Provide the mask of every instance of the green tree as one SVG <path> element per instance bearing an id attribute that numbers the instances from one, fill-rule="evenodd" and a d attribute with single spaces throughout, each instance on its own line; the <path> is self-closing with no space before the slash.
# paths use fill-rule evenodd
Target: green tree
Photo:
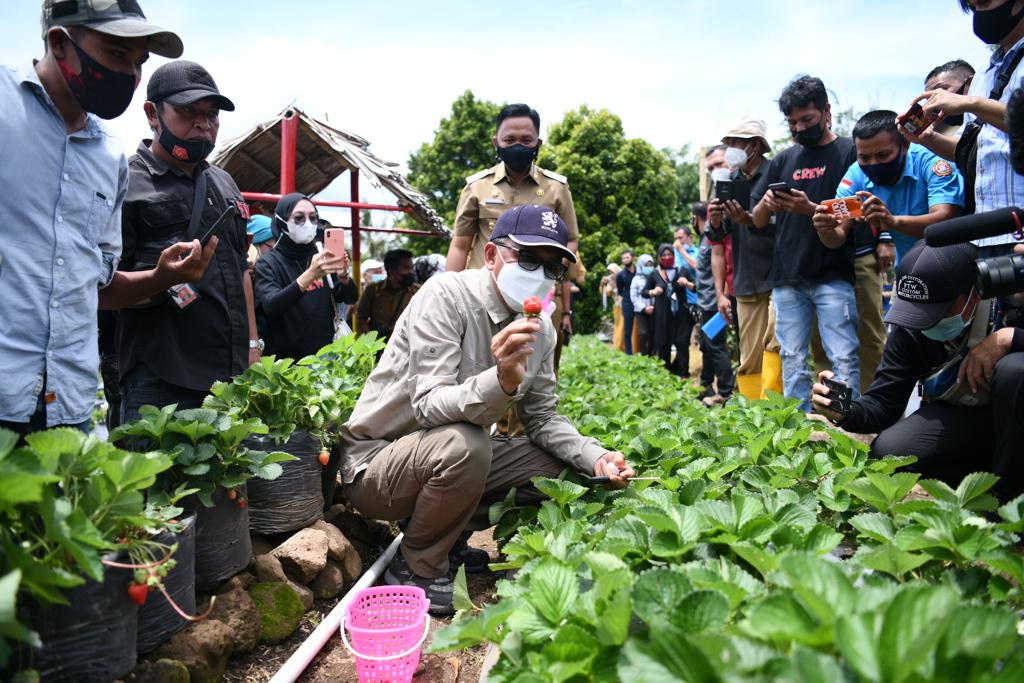
<path id="1" fill-rule="evenodd" d="M 673 225 L 687 224 L 691 217 L 691 208 L 693 203 L 699 200 L 699 165 L 697 156 L 700 152 L 692 152 L 687 144 L 678 150 L 665 149 L 663 151 L 673 164 L 676 176 L 677 206 L 673 218 Z"/>
<path id="2" fill-rule="evenodd" d="M 580 231 L 580 252 L 589 272 L 582 296 L 574 306 L 578 331 L 593 331 L 599 325 L 602 314 L 597 284 L 604 273 L 606 263 L 618 261 L 622 250 L 628 247 L 641 248 L 668 239 L 679 202 L 677 172 L 668 155 L 639 138 L 626 138 L 621 119 L 605 109 L 594 110 L 584 105 L 549 127 L 538 163 L 569 178 Z"/>
<path id="3" fill-rule="evenodd" d="M 410 155 L 408 179 L 413 186 L 433 198 L 432 204 L 450 227 L 454 224 L 455 212 L 460 194 L 468 176 L 494 165 L 495 155 L 491 140 L 494 134 L 495 119 L 502 105 L 475 98 L 471 90 L 467 90 L 453 102 L 450 115 L 442 120 L 435 131 L 433 140 L 424 144 Z"/>

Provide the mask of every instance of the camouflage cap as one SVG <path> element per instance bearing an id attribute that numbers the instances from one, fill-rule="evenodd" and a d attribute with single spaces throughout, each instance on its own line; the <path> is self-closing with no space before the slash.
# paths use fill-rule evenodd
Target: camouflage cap
<path id="1" fill-rule="evenodd" d="M 82 26 L 109 35 L 126 38 L 148 38 L 150 52 L 172 59 L 180 57 L 183 52 L 183 43 L 176 34 L 149 23 L 136 0 L 44 0 L 41 21 L 44 39 L 49 28 L 59 27 Z"/>

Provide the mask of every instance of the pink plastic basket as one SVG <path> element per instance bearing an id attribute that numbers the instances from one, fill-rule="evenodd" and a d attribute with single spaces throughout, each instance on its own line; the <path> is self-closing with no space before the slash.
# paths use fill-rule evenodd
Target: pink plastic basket
<path id="1" fill-rule="evenodd" d="M 340 631 L 345 646 L 353 654 L 360 683 L 397 682 L 411 681 L 419 664 L 421 649 L 429 628 L 427 613 L 429 603 L 423 589 L 413 586 L 380 586 L 361 590 L 347 607 Z M 347 637 L 346 628 L 351 635 L 351 644 Z"/>

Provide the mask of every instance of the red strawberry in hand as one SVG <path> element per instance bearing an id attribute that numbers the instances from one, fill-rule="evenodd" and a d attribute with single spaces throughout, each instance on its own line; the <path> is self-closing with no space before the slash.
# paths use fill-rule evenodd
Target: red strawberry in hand
<path id="1" fill-rule="evenodd" d="M 133 602 L 140 606 L 144 604 L 148 596 L 149 588 L 146 584 L 133 583 L 128 586 L 128 593 Z"/>
<path id="2" fill-rule="evenodd" d="M 523 307 L 525 316 L 529 318 L 534 318 L 539 316 L 542 312 L 543 306 L 540 298 L 536 296 L 530 296 L 525 299 Z"/>

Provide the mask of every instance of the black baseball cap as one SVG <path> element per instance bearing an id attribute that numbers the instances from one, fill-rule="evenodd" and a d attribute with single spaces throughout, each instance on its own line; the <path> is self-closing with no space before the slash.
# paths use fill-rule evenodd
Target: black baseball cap
<path id="1" fill-rule="evenodd" d="M 574 264 L 577 260 L 575 254 L 567 248 L 568 236 L 567 226 L 561 217 L 550 207 L 529 204 L 512 207 L 498 218 L 490 239 L 492 242 L 503 238 L 508 239 L 521 246 L 551 246 L 560 249 L 564 257 Z"/>
<path id="2" fill-rule="evenodd" d="M 900 261 L 896 274 L 897 279 L 891 306 L 884 321 L 912 330 L 923 330 L 932 327 L 942 319 L 956 298 L 969 292 L 974 283 L 974 262 L 977 254 L 975 247 L 969 244 L 959 244 L 942 247 L 928 247 L 922 239 Z"/>
<path id="3" fill-rule="evenodd" d="M 235 111 L 235 106 L 231 100 L 221 94 L 214 80 L 207 70 L 197 63 L 185 60 L 178 60 L 161 66 L 152 73 L 147 88 L 147 100 L 155 103 L 166 102 L 174 106 L 184 106 L 209 97 L 215 98 L 220 109 L 226 111 Z"/>
<path id="4" fill-rule="evenodd" d="M 44 39 L 49 28 L 81 26 L 112 36 L 127 38 L 148 38 L 150 52 L 167 58 L 176 59 L 183 53 L 183 43 L 176 34 L 149 23 L 136 0 L 44 0 L 41 21 Z"/>

